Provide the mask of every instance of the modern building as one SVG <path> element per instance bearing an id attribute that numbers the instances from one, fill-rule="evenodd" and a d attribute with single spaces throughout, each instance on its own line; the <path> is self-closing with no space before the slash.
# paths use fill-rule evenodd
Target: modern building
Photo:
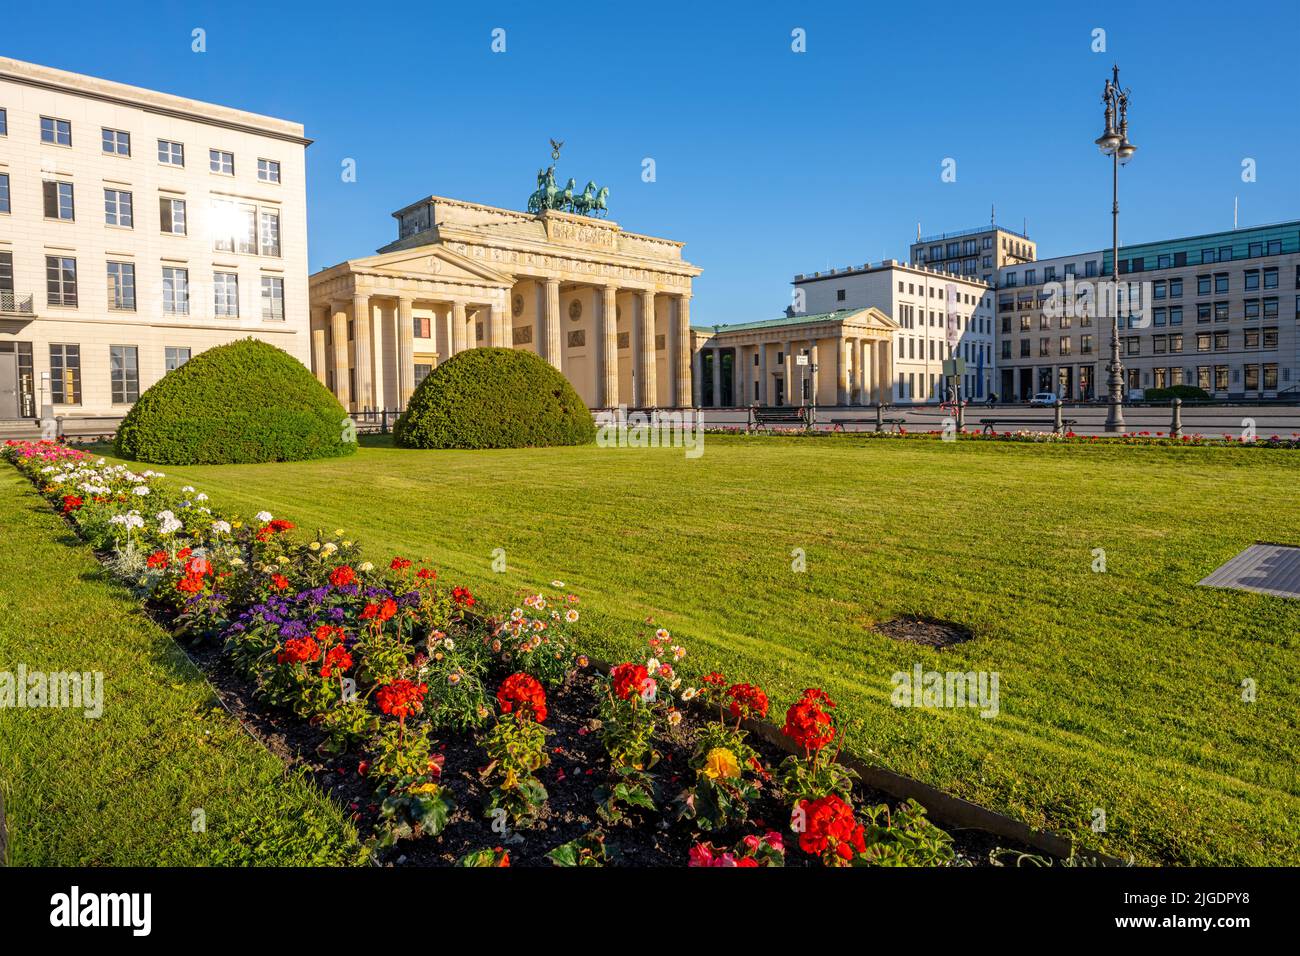
<path id="1" fill-rule="evenodd" d="M 1005 267 L 997 274 L 997 386 L 994 390 L 1002 400 L 1029 400 L 1035 393 L 1054 392 L 1063 400 L 1089 400 L 1104 389 L 1109 343 L 1109 319 L 1099 316 L 1096 301 L 1076 294 L 1087 283 L 1095 285 L 1102 277 L 1102 253 L 1094 252 Z M 1053 292 L 1064 297 L 1067 286 L 1071 291 L 1070 308 L 1054 306 Z"/>
<path id="2" fill-rule="evenodd" d="M 1037 254 L 1036 244 L 1024 233 L 992 223 L 985 227 L 976 227 L 919 238 L 910 247 L 909 256 L 911 262 L 944 272 L 979 280 L 988 285 L 993 285 L 998 270 L 1006 266 L 1022 264 L 1034 260 Z"/>
<path id="3" fill-rule="evenodd" d="M 1136 397 L 1147 389 L 1184 384 L 1198 386 L 1218 398 L 1248 399 L 1271 398 L 1300 385 L 1300 342 L 1295 331 L 1300 314 L 1300 220 L 1120 247 L 1119 270 L 1121 284 L 1134 287 L 1133 308 L 1121 310 L 1121 360 L 1125 370 L 1127 393 Z M 1007 267 L 998 272 L 999 369 L 1003 397 L 1024 399 L 1038 391 L 1054 391 L 1064 400 L 1097 398 L 1104 394 L 1111 326 L 1110 315 L 1099 307 L 1106 297 L 1093 294 L 1093 307 L 1051 308 L 1052 283 L 1071 277 L 1077 302 L 1082 285 L 1109 280 L 1112 270 L 1110 249 Z"/>
<path id="4" fill-rule="evenodd" d="M 590 407 L 690 405 L 692 398 L 690 312 L 691 282 L 702 271 L 683 259 L 681 242 L 626 232 L 616 222 L 549 209 L 528 213 L 432 195 L 396 211 L 398 238 L 372 256 L 346 261 L 310 276 L 312 367 L 316 375 L 351 411 L 404 407 L 413 389 L 438 363 L 463 350 L 484 345 L 520 348 L 539 354 L 565 374 Z"/>
<path id="5" fill-rule="evenodd" d="M 202 350 L 251 335 L 272 343 L 306 362 L 309 358 L 304 129 L 291 122 L 0 57 L 0 421 L 37 418 L 49 406 L 56 415 L 121 416 L 149 385 Z"/>

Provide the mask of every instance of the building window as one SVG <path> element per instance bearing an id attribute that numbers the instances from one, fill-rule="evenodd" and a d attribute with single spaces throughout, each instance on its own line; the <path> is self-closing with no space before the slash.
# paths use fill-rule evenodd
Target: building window
<path id="1" fill-rule="evenodd" d="M 176 199 L 160 197 L 160 227 L 162 234 L 185 235 L 187 230 L 186 219 L 186 200 Z"/>
<path id="2" fill-rule="evenodd" d="M 433 368 L 432 364 L 420 363 L 414 364 L 414 384 L 417 386 L 432 372 Z"/>
<path id="3" fill-rule="evenodd" d="M 836 297 L 837 301 L 845 301 L 846 293 L 845 289 L 840 289 L 836 291 Z"/>
<path id="4" fill-rule="evenodd" d="M 1264 289 L 1273 289 L 1278 288 L 1279 274 L 1277 268 L 1267 268 L 1263 271 L 1264 285 Z"/>
<path id="5" fill-rule="evenodd" d="M 114 404 L 127 404 L 136 402 L 139 396 L 138 353 L 135 346 L 112 345 L 110 351 L 111 399 Z"/>
<path id="6" fill-rule="evenodd" d="M 163 267 L 163 312 L 169 314 L 189 314 L 188 269 L 172 267 Z"/>
<path id="7" fill-rule="evenodd" d="M 185 166 L 184 157 L 184 144 L 177 142 L 158 139 L 158 161 L 162 164 L 181 167 Z"/>
<path id="8" fill-rule="evenodd" d="M 81 403 L 79 344 L 51 344 L 49 348 L 50 352 L 50 368 L 51 400 L 54 404 L 75 405 Z"/>
<path id="9" fill-rule="evenodd" d="M 8 173 L 0 174 L 0 213 L 11 213 L 10 196 L 10 183 Z"/>
<path id="10" fill-rule="evenodd" d="M 280 162 L 272 160 L 258 158 L 258 177 L 259 181 L 274 183 L 281 183 L 281 171 Z"/>
<path id="11" fill-rule="evenodd" d="M 1031 351 L 1031 343 L 1029 339 L 1020 339 L 1020 357 L 1030 357 Z"/>
<path id="12" fill-rule="evenodd" d="M 1217 273 L 1214 277 L 1214 288 L 1216 293 L 1225 293 L 1229 291 L 1229 273 Z"/>
<path id="13" fill-rule="evenodd" d="M 1244 290 L 1250 290 L 1258 290 L 1260 277 L 1259 270 L 1247 270 L 1244 274 Z"/>
<path id="14" fill-rule="evenodd" d="M 127 157 L 131 156 L 130 143 L 130 133 L 124 131 L 102 128 L 102 151 L 106 154 L 118 155 Z"/>
<path id="15" fill-rule="evenodd" d="M 124 227 L 133 227 L 133 198 L 131 192 L 115 189 L 104 189 L 105 219 L 106 224 Z"/>
<path id="16" fill-rule="evenodd" d="M 234 168 L 233 153 L 216 149 L 210 149 L 210 170 L 215 173 L 226 175 L 234 175 Z"/>
<path id="17" fill-rule="evenodd" d="M 237 317 L 239 313 L 238 278 L 236 273 L 215 272 L 213 277 L 214 299 L 214 315 L 218 316 Z"/>
<path id="18" fill-rule="evenodd" d="M 1219 365 L 1214 367 L 1214 391 L 1226 391 L 1229 386 L 1229 366 Z"/>
<path id="19" fill-rule="evenodd" d="M 261 283 L 262 317 L 263 321 L 281 321 L 285 320 L 284 305 L 284 292 L 283 279 L 279 277 L 262 276 Z"/>
<path id="20" fill-rule="evenodd" d="M 191 349 L 187 347 L 170 347 L 165 347 L 165 372 L 171 372 L 176 370 L 188 361 L 191 356 Z"/>
<path id="21" fill-rule="evenodd" d="M 1214 344 L 1213 346 L 1215 351 L 1227 351 L 1229 348 L 1229 332 L 1216 332 L 1214 335 Z"/>
<path id="22" fill-rule="evenodd" d="M 1059 354 L 1063 356 L 1067 356 L 1071 354 L 1071 340 L 1069 336 L 1061 336 L 1059 343 Z"/>
<path id="23" fill-rule="evenodd" d="M 1197 352 L 1203 352 L 1210 351 L 1212 339 L 1210 333 L 1197 333 Z"/>
<path id="24" fill-rule="evenodd" d="M 1092 354 L 1093 350 L 1093 336 L 1090 334 L 1081 335 L 1081 345 L 1080 350 L 1081 354 Z"/>
<path id="25" fill-rule="evenodd" d="M 1183 294 L 1183 279 L 1169 279 L 1169 298 L 1180 298 Z"/>
<path id="26" fill-rule="evenodd" d="M 0 108 L 0 135 L 7 135 L 7 110 L 4 108 Z"/>
<path id="27" fill-rule="evenodd" d="M 1273 391 L 1277 389 L 1278 383 L 1278 365 L 1274 363 L 1270 363 L 1263 366 L 1263 388 L 1267 391 Z"/>
<path id="28" fill-rule="evenodd" d="M 280 257 L 280 218 L 278 212 L 262 208 L 260 216 L 260 254 L 264 256 Z"/>
<path id="29" fill-rule="evenodd" d="M 1170 307 L 1168 311 L 1169 321 L 1169 325 L 1182 325 L 1183 311 L 1182 307 Z"/>
<path id="30" fill-rule="evenodd" d="M 47 288 L 47 305 L 52 306 L 75 307 L 78 305 L 76 259 L 71 257 L 46 256 Z"/>
<path id="31" fill-rule="evenodd" d="M 414 337 L 419 338 L 427 339 L 431 338 L 431 320 L 427 317 L 417 316 L 413 317 Z"/>
<path id="32" fill-rule="evenodd" d="M 71 221 L 75 219 L 74 187 L 72 183 L 47 181 L 43 183 L 44 205 L 44 218 Z"/>
<path id="33" fill-rule="evenodd" d="M 1168 341 L 1169 351 L 1172 353 L 1182 351 L 1182 346 L 1183 338 L 1181 334 L 1172 334 L 1168 336 Z"/>
<path id="34" fill-rule="evenodd" d="M 41 139 L 43 143 L 65 146 L 71 146 L 70 121 L 41 116 L 40 121 Z"/>
<path id="35" fill-rule="evenodd" d="M 226 200 L 213 200 L 212 206 L 213 240 L 214 250 L 220 252 L 236 252 L 255 255 L 257 251 L 257 206 L 250 204 L 239 204 Z"/>
<path id="36" fill-rule="evenodd" d="M 134 263 L 108 261 L 107 266 L 108 307 L 113 310 L 135 311 L 136 305 Z"/>
<path id="37" fill-rule="evenodd" d="M 1278 348 L 1278 328 L 1265 328 L 1263 331 L 1263 348 L 1274 350 Z"/>

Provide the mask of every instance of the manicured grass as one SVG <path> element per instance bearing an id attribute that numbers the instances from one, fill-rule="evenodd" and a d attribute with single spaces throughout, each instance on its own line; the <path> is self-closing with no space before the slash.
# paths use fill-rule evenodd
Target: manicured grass
<path id="1" fill-rule="evenodd" d="M 709 438 L 703 458 L 688 461 L 680 450 L 575 448 L 477 452 L 414 452 L 372 444 L 351 460 L 166 470 L 212 494 L 214 503 L 354 533 L 374 559 L 427 556 L 449 577 L 501 602 L 558 577 L 583 597 L 589 649 L 612 658 L 634 653 L 651 616 L 691 648 L 691 665 L 759 681 L 773 697 L 776 718 L 804 686 L 822 685 L 839 701 L 856 749 L 895 769 L 1114 854 L 1177 863 L 1300 863 L 1300 801 L 1297 797 L 1300 602 L 1196 587 L 1195 582 L 1254 540 L 1298 540 L 1300 455 L 1255 450 L 1069 447 L 857 438 Z M 1000 715 L 984 720 L 971 710 L 897 709 L 890 705 L 891 675 L 920 662 L 926 669 L 996 671 L 1000 676 Z M 976 640 L 938 653 L 873 634 L 871 625 L 905 612 L 958 621 L 974 630 Z M 1258 701 L 1243 702 L 1240 684 L 1248 677 L 1257 683 Z M 490 570 L 496 548 L 507 551 L 507 573 Z M 795 548 L 806 551 L 807 573 L 790 569 Z M 1095 548 L 1105 549 L 1106 573 L 1093 572 Z M 1094 807 L 1105 812 L 1106 832 L 1093 832 Z"/>
<path id="2" fill-rule="evenodd" d="M 290 772 L 216 703 L 209 686 L 166 633 L 152 623 L 127 591 L 111 583 L 92 554 L 14 468 L 5 463 L 0 474 L 0 670 L 103 672 L 103 715 L 89 720 L 80 709 L 0 709 L 0 780 L 7 812 L 11 865 L 276 865 L 351 864 L 361 860 L 355 832 L 340 810 L 301 776 Z M 195 832 L 195 810 L 203 810 L 205 831 Z"/>

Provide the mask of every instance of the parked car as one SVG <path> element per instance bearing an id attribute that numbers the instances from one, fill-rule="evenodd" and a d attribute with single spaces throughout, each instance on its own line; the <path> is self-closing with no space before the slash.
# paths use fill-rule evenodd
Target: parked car
<path id="1" fill-rule="evenodd" d="M 1049 407 L 1055 405 L 1058 400 L 1057 394 L 1052 392 L 1039 392 L 1034 395 L 1029 403 L 1031 407 Z"/>

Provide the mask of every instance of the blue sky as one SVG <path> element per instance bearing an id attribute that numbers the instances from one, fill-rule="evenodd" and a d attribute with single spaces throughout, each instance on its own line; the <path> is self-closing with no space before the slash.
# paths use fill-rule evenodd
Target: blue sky
<path id="1" fill-rule="evenodd" d="M 300 121 L 307 127 L 310 266 L 315 269 L 372 251 L 396 235 L 391 211 L 431 193 L 522 209 L 553 136 L 566 142 L 558 173 L 610 185 L 611 217 L 627 229 L 685 241 L 687 257 L 702 268 L 691 316 L 700 325 L 777 316 L 787 303 L 792 274 L 905 256 L 919 221 L 925 234 L 985 224 L 994 203 L 1002 225 L 1028 228 L 1044 257 L 1102 247 L 1109 242 L 1110 167 L 1091 143 L 1101 130 L 1100 90 L 1114 60 L 1132 89 L 1131 134 L 1139 154 L 1121 174 L 1121 241 L 1136 242 L 1231 228 L 1234 197 L 1239 197 L 1241 226 L 1300 217 L 1299 16 L 1294 3 L 1166 4 L 941 4 L 676 3 L 392 4 L 230 0 L 222 3 L 112 3 L 12 4 L 4 18 L 0 54 Z M 190 35 L 195 26 L 207 31 L 207 53 L 192 53 Z M 340 163 L 356 159 L 357 183 L 341 182 Z M 956 183 L 940 181 L 943 159 L 956 159 Z M 491 52 L 491 31 L 506 30 L 506 53 Z M 806 30 L 807 52 L 790 50 L 794 28 Z M 1256 161 L 1257 182 L 1242 182 L 1242 159 Z M 1096 28 L 1106 30 L 1106 53 L 1090 50 Z M 640 178 L 645 157 L 656 160 L 656 182 Z"/>

